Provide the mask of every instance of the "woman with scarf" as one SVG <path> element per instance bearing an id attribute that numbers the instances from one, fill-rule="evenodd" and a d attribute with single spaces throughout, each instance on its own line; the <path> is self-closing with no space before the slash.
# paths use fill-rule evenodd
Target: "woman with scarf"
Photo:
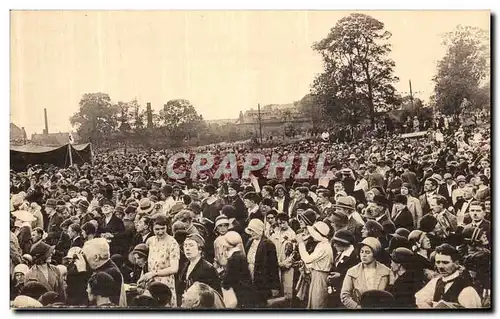
<path id="1" fill-rule="evenodd" d="M 311 281 L 309 289 L 307 309 L 321 309 L 327 307 L 328 297 L 327 289 L 328 285 L 327 280 L 329 272 L 333 264 L 333 251 L 327 237 L 330 231 L 329 227 L 325 222 L 315 222 L 313 226 L 307 226 L 308 232 L 314 241 L 318 242 L 312 253 L 307 252 L 303 237 L 299 235 L 297 238 L 299 253 L 302 260 L 311 273 Z"/>

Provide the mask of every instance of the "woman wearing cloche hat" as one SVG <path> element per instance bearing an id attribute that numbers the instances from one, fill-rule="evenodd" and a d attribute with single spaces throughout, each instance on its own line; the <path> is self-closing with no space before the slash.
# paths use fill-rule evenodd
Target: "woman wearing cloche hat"
<path id="1" fill-rule="evenodd" d="M 329 226 L 325 223 L 321 221 L 315 223 L 311 226 L 307 226 L 307 229 L 311 237 L 318 242 L 313 252 L 309 254 L 306 249 L 303 238 L 300 236 L 297 237 L 299 253 L 302 260 L 310 270 L 311 274 L 311 282 L 309 288 L 309 292 L 307 308 L 310 309 L 321 309 L 327 307 L 328 295 L 327 289 L 328 285 L 327 279 L 330 270 L 333 264 L 333 251 L 327 237 L 330 231 Z"/>
<path id="2" fill-rule="evenodd" d="M 361 309 L 360 302 L 361 295 L 366 291 L 371 290 L 384 290 L 389 284 L 390 269 L 375 259 L 382 249 L 381 244 L 378 239 L 371 237 L 366 237 L 359 245 L 359 254 L 361 262 L 348 270 L 343 283 L 341 291 L 341 301 L 348 309 Z"/>

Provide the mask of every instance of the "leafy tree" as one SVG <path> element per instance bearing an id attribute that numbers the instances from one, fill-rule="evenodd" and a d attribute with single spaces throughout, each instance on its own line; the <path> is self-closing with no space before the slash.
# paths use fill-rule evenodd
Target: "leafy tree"
<path id="1" fill-rule="evenodd" d="M 202 116 L 197 113 L 195 107 L 187 100 L 183 99 L 169 100 L 164 108 L 159 113 L 159 122 L 162 123 L 166 133 L 173 139 L 178 142 L 179 142 L 186 138 L 189 140 L 200 131 L 203 119 Z"/>
<path id="2" fill-rule="evenodd" d="M 443 38 L 443 44 L 447 49 L 445 56 L 438 62 L 437 69 L 437 73 L 433 79 L 435 85 L 434 90 L 433 101 L 439 110 L 446 114 L 454 114 L 460 111 L 460 107 L 465 98 L 474 106 L 482 107 L 484 103 L 489 103 L 489 93 L 485 94 L 489 87 L 489 75 L 490 59 L 489 36 L 486 31 L 478 28 L 467 26 L 458 26 L 454 31 L 446 34 Z"/>
<path id="3" fill-rule="evenodd" d="M 370 122 L 374 125 L 376 109 L 386 109 L 390 106 L 398 103 L 395 94 L 396 90 L 393 85 L 398 79 L 394 74 L 394 61 L 388 56 L 391 51 L 391 45 L 388 41 L 392 35 L 384 29 L 384 24 L 368 15 L 355 13 L 341 19 L 330 31 L 326 38 L 313 45 L 313 49 L 321 54 L 324 64 L 324 72 L 316 77 L 312 86 L 311 93 L 315 101 L 323 111 L 318 114 L 329 117 L 331 122 L 340 120 L 345 122 L 356 123 L 365 118 L 365 114 L 369 114 Z"/>
<path id="4" fill-rule="evenodd" d="M 82 141 L 91 141 L 97 143 L 104 140 L 106 136 L 110 136 L 117 131 L 119 124 L 119 108 L 111 103 L 111 100 L 108 94 L 102 93 L 85 93 L 82 97 L 79 103 L 79 111 L 74 114 L 70 119 L 71 124 L 77 127 L 78 133 Z"/>
<path id="5" fill-rule="evenodd" d="M 284 132 L 285 136 L 290 137 L 292 137 L 296 135 L 297 133 L 297 131 L 292 123 L 286 123 L 284 126 Z"/>

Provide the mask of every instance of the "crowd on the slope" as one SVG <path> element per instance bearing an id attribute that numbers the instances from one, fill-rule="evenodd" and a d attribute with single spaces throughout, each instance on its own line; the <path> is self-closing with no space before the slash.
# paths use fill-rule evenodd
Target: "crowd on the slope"
<path id="1" fill-rule="evenodd" d="M 347 142 L 303 141 L 270 149 L 252 149 L 246 145 L 207 148 L 216 157 L 215 166 L 194 180 L 189 179 L 190 161 L 177 162 L 173 170 L 189 172 L 184 180 L 170 180 L 166 166 L 170 151 L 144 151 L 138 154 L 102 153 L 94 155 L 93 163 L 64 169 L 46 165 L 33 165 L 23 172 L 11 172 L 11 223 L 10 227 L 11 303 L 13 307 L 43 307 L 248 308 L 422 308 L 490 308 L 491 258 L 490 130 L 474 123 L 450 125 L 437 120 L 435 126 L 443 135 L 443 140 L 436 140 L 433 135 L 418 139 L 406 139 L 396 136 L 373 138 L 360 137 Z M 315 179 L 315 164 L 308 167 L 309 178 L 300 180 L 278 176 L 272 179 L 266 178 L 269 164 L 246 179 L 212 178 L 221 158 L 229 152 L 235 153 L 241 174 L 245 154 L 262 152 L 268 161 L 272 153 L 279 153 L 284 160 L 289 153 L 327 154 L 325 168 L 332 173 L 329 179 Z M 301 166 L 298 159 L 291 170 L 297 172 Z"/>

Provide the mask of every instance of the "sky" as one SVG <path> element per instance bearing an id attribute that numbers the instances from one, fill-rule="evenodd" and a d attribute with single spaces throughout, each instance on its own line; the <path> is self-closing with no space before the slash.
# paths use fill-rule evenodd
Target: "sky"
<path id="1" fill-rule="evenodd" d="M 26 129 L 28 134 L 41 133 L 44 127 L 43 109 L 47 108 L 50 132 L 64 132 L 70 130 L 69 117 L 78 111 L 78 103 L 83 93 L 108 92 L 113 102 L 136 100 L 144 106 L 150 101 L 153 109 L 160 110 L 170 99 L 188 99 L 205 119 L 237 118 L 239 112 L 262 105 L 288 103 L 299 100 L 308 92 L 315 75 L 323 70 L 320 56 L 310 48 L 313 43 L 323 39 L 338 20 L 352 13 L 347 11 L 11 11 L 11 122 Z M 436 62 L 446 54 L 441 42 L 444 33 L 454 30 L 458 24 L 468 25 L 490 30 L 490 13 L 486 11 L 363 11 L 385 24 L 385 28 L 392 33 L 392 57 L 396 64 L 395 73 L 401 80 L 395 86 L 399 92 L 409 92 L 408 82 L 411 78 L 414 96 L 427 100 L 433 89 L 432 78 L 436 71 Z"/>

